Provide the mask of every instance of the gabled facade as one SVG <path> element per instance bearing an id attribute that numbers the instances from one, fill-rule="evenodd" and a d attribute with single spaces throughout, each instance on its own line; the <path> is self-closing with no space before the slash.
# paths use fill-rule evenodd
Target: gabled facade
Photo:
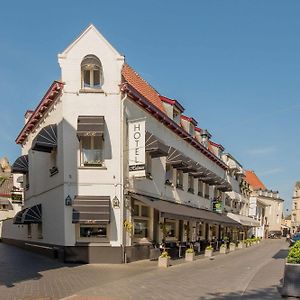
<path id="1" fill-rule="evenodd" d="M 14 220 L 5 223 L 4 240 L 16 244 L 25 244 L 30 248 L 38 247 L 62 253 L 66 261 L 100 262 L 122 262 L 148 258 L 153 254 L 153 245 L 165 244 L 178 256 L 178 243 L 185 247 L 190 243 L 197 243 L 200 249 L 213 240 L 228 236 L 235 240 L 240 224 L 222 213 L 222 204 L 225 200 L 225 192 L 232 190 L 232 184 L 227 178 L 228 166 L 221 158 L 224 147 L 209 140 L 211 136 L 208 131 L 198 128 L 196 120 L 183 114 L 184 109 L 178 101 L 161 95 L 125 62 L 124 57 L 118 53 L 91 24 L 58 58 L 61 71 L 61 81 L 54 81 L 35 110 L 26 112 L 24 127 L 15 141 L 22 147 L 22 155 L 15 163 L 15 172 L 23 173 L 25 190 L 25 204 L 23 210 L 15 216 Z"/>

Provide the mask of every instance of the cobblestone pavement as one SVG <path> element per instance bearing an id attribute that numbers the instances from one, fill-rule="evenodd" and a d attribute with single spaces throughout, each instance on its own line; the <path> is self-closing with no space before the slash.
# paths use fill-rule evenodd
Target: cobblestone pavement
<path id="1" fill-rule="evenodd" d="M 225 255 L 217 255 L 213 260 L 201 259 L 191 263 L 182 263 L 177 261 L 173 266 L 167 269 L 158 269 L 155 262 L 144 261 L 125 265 L 66 265 L 20 249 L 0 243 L 0 299 L 51 300 L 64 298 L 70 300 L 116 300 L 139 299 L 227 299 L 281 299 L 278 290 L 283 273 L 284 259 L 287 254 L 287 244 L 282 240 L 268 240 L 259 245 L 244 249 Z"/>

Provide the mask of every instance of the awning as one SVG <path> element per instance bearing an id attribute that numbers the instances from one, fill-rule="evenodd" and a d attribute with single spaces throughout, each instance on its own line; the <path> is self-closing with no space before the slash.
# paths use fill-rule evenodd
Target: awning
<path id="1" fill-rule="evenodd" d="M 33 207 L 26 208 L 20 211 L 15 215 L 13 223 L 16 224 L 33 224 L 42 223 L 42 208 L 41 204 L 39 204 L 32 206 Z"/>
<path id="2" fill-rule="evenodd" d="M 148 151 L 152 158 L 162 157 L 163 156 L 167 156 L 169 147 L 166 145 L 154 135 L 152 133 L 146 132 L 145 143 L 145 149 L 147 153 Z"/>
<path id="3" fill-rule="evenodd" d="M 72 203 L 73 209 L 73 214 L 72 223 L 80 223 L 101 224 L 108 224 L 110 221 L 110 196 L 76 196 Z"/>
<path id="4" fill-rule="evenodd" d="M 77 122 L 77 135 L 78 137 L 87 136 L 102 136 L 104 135 L 105 121 L 104 116 L 79 116 Z"/>
<path id="5" fill-rule="evenodd" d="M 176 169 L 183 169 L 187 167 L 189 159 L 183 155 L 180 151 L 172 147 L 169 147 L 168 151 L 168 155 L 166 161 L 166 163 L 171 165 Z"/>
<path id="6" fill-rule="evenodd" d="M 228 213 L 227 216 L 233 220 L 234 220 L 240 223 L 241 225 L 251 227 L 258 227 L 260 226 L 260 222 L 254 219 L 247 216 L 241 215 L 230 213 Z"/>
<path id="7" fill-rule="evenodd" d="M 190 159 L 187 162 L 188 165 L 186 165 L 188 166 L 182 169 L 184 173 L 190 173 L 190 174 L 197 171 L 198 167 L 197 168 L 197 163 L 194 161 Z"/>
<path id="8" fill-rule="evenodd" d="M 12 166 L 12 173 L 20 173 L 24 174 L 28 173 L 28 155 L 23 155 L 19 157 L 15 160 L 15 161 Z"/>
<path id="9" fill-rule="evenodd" d="M 240 227 L 240 224 L 225 215 L 202 209 L 191 207 L 181 204 L 174 203 L 169 201 L 161 200 L 154 198 L 142 195 L 135 194 L 131 194 L 132 197 L 161 212 L 163 217 L 173 219 L 185 220 L 189 220 L 204 221 L 216 224 L 221 224 L 229 226 L 236 226 Z"/>
<path id="10" fill-rule="evenodd" d="M 57 147 L 57 126 L 56 124 L 52 124 L 47 126 L 46 126 L 40 130 L 40 131 L 34 139 L 32 143 L 32 150 L 34 150 L 42 152 L 46 152 L 50 153 L 53 149 Z"/>
<path id="11" fill-rule="evenodd" d="M 0 205 L 5 205 L 9 206 L 9 210 L 10 209 L 14 208 L 12 206 L 12 204 L 9 200 L 9 199 L 2 197 L 0 197 Z"/>

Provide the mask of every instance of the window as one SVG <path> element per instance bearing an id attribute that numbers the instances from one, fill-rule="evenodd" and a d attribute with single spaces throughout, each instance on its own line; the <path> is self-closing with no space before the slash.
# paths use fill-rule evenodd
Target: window
<path id="1" fill-rule="evenodd" d="M 165 183 L 171 185 L 173 184 L 173 168 L 170 164 L 166 164 L 166 174 Z"/>
<path id="2" fill-rule="evenodd" d="M 203 193 L 203 182 L 200 180 L 198 180 L 198 195 L 200 196 L 204 196 Z"/>
<path id="3" fill-rule="evenodd" d="M 49 172 L 50 170 L 50 176 L 53 176 L 58 173 L 57 162 L 57 149 L 53 149 L 50 154 L 50 167 Z"/>
<path id="4" fill-rule="evenodd" d="M 32 236 L 32 229 L 31 224 L 28 224 L 27 227 L 27 234 L 28 238 L 31 238 Z"/>
<path id="5" fill-rule="evenodd" d="M 182 189 L 183 189 L 183 171 L 181 170 L 177 170 L 176 175 L 176 187 Z"/>
<path id="6" fill-rule="evenodd" d="M 190 123 L 189 126 L 189 133 L 191 136 L 195 136 L 195 130 L 194 125 Z"/>
<path id="7" fill-rule="evenodd" d="M 164 223 L 165 231 L 165 238 L 168 239 L 175 239 L 177 236 L 177 225 L 176 221 L 173 221 L 169 220 Z"/>
<path id="8" fill-rule="evenodd" d="M 107 238 L 107 226 L 105 225 L 94 225 L 84 224 L 80 224 L 80 238 L 87 238 L 91 239 L 92 238 L 96 239 Z"/>
<path id="9" fill-rule="evenodd" d="M 178 111 L 175 109 L 173 109 L 173 120 L 178 124 L 180 124 L 180 115 L 179 111 Z"/>
<path id="10" fill-rule="evenodd" d="M 146 152 L 145 155 L 145 168 L 146 176 L 147 178 L 152 179 L 152 158 L 150 154 L 151 153 Z"/>
<path id="11" fill-rule="evenodd" d="M 133 219 L 134 231 L 134 237 L 137 238 L 149 238 L 150 215 L 150 208 L 140 203 L 135 201 L 134 206 L 134 215 Z"/>
<path id="12" fill-rule="evenodd" d="M 95 56 L 93 55 L 87 55 L 83 60 L 81 64 L 82 80 L 82 88 L 87 89 L 91 88 L 94 89 L 101 89 L 103 84 L 103 74 L 101 61 Z"/>
<path id="13" fill-rule="evenodd" d="M 209 184 L 205 183 L 204 184 L 205 198 L 208 199 L 209 199 Z"/>
<path id="14" fill-rule="evenodd" d="M 43 234 L 42 223 L 38 223 L 38 229 L 37 227 L 38 231 L 38 239 L 42 239 L 43 238 Z"/>
<path id="15" fill-rule="evenodd" d="M 194 178 L 193 176 L 189 174 L 188 177 L 188 192 L 193 193 L 194 193 Z"/>
<path id="16" fill-rule="evenodd" d="M 103 164 L 103 141 L 102 137 L 96 136 L 85 136 L 81 138 L 81 165 L 86 166 L 102 166 Z"/>

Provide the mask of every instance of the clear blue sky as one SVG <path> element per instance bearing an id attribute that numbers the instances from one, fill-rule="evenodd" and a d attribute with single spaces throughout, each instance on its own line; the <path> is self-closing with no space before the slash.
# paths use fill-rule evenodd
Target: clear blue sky
<path id="1" fill-rule="evenodd" d="M 239 160 L 244 167 L 255 171 L 268 188 L 280 191 L 288 208 L 291 202 L 292 191 L 295 181 L 300 180 L 300 143 L 299 132 L 300 104 L 299 100 L 300 88 L 300 1 L 253 0 L 185 1 L 94 1 L 30 1 L 5 1 L 1 3 L 0 18 L 0 83 L 1 97 L 0 156 L 7 155 L 12 163 L 21 151 L 14 141 L 23 124 L 24 111 L 35 107 L 53 80 L 61 77 L 56 57 L 89 23 L 93 23 L 138 72 L 162 94 L 178 99 L 186 109 L 186 113 L 198 120 L 200 128 L 209 128 L 213 140 L 220 143 Z"/>

